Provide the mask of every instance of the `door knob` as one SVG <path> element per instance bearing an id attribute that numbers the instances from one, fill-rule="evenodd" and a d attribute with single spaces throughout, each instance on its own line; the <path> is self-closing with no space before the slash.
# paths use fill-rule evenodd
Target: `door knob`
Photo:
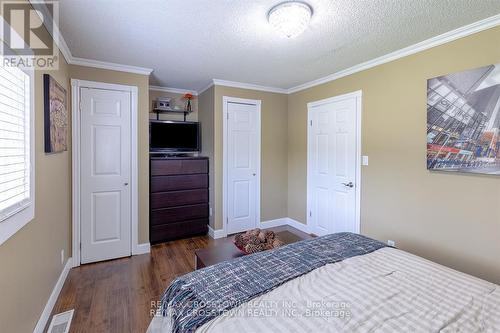
<path id="1" fill-rule="evenodd" d="M 354 187 L 354 184 L 351 182 L 347 183 L 342 183 L 343 185 L 347 187 L 352 188 Z"/>
<path id="2" fill-rule="evenodd" d="M 256 173 L 253 173 L 253 176 L 256 176 Z"/>
<path id="3" fill-rule="evenodd" d="M 126 182 L 125 181 L 124 186 L 128 186 L 128 184 L 130 183 Z"/>

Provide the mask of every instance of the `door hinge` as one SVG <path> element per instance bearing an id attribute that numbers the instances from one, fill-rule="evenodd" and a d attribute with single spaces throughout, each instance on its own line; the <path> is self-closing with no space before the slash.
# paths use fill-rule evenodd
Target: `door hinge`
<path id="1" fill-rule="evenodd" d="M 227 112 L 226 115 L 227 119 L 229 119 L 229 112 Z"/>
<path id="2" fill-rule="evenodd" d="M 310 126 L 314 125 L 313 124 L 312 120 L 310 120 Z"/>
<path id="3" fill-rule="evenodd" d="M 81 251 L 82 248 L 82 243 L 80 241 L 79 247 Z"/>
<path id="4" fill-rule="evenodd" d="M 312 211 L 309 212 L 309 217 L 312 217 Z"/>
<path id="5" fill-rule="evenodd" d="M 229 219 L 227 217 L 226 220 L 226 224 L 228 224 Z"/>

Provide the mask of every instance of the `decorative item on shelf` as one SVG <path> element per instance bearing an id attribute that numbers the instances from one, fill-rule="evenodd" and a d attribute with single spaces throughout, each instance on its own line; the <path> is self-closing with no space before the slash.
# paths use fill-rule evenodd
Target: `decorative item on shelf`
<path id="1" fill-rule="evenodd" d="M 184 121 L 186 121 L 186 117 L 189 111 L 180 106 L 175 104 L 175 99 L 170 97 L 158 97 L 153 101 L 152 106 L 152 112 L 156 114 L 156 119 L 159 120 L 160 113 L 182 113 L 184 116 Z"/>
<path id="2" fill-rule="evenodd" d="M 171 110 L 172 102 L 172 98 L 166 97 L 158 97 L 157 99 L 153 101 L 153 110 L 156 111 L 156 110 L 161 111 L 167 111 Z"/>
<path id="3" fill-rule="evenodd" d="M 62 152 L 67 150 L 68 115 L 66 104 L 67 98 L 66 90 L 52 77 L 48 74 L 44 74 L 43 78 L 44 82 L 44 129 L 45 153 L 53 153 Z"/>
<path id="4" fill-rule="evenodd" d="M 192 112 L 192 107 L 191 100 L 195 98 L 194 97 L 193 94 L 189 93 L 185 93 L 183 97 L 186 101 L 186 111 L 188 112 Z"/>
<path id="5" fill-rule="evenodd" d="M 273 231 L 265 231 L 258 228 L 257 229 L 253 229 L 243 233 L 238 234 L 234 236 L 234 241 L 235 246 L 243 252 L 247 254 L 259 252 L 276 248 L 283 246 L 285 243 L 278 238 Z"/>

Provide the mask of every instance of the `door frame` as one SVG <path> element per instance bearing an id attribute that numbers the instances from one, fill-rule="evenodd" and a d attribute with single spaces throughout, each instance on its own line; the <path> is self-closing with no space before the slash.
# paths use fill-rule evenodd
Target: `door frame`
<path id="1" fill-rule="evenodd" d="M 80 159 L 81 155 L 80 148 L 81 141 L 80 130 L 81 123 L 80 112 L 80 88 L 88 88 L 119 91 L 130 92 L 131 105 L 131 165 L 130 171 L 131 201 L 131 254 L 141 254 L 138 241 L 139 222 L 138 215 L 138 86 L 133 86 L 107 83 L 75 79 L 71 79 L 72 105 L 71 117 L 72 121 L 72 266 L 76 267 L 80 266 L 81 258 L 80 209 Z"/>
<path id="2" fill-rule="evenodd" d="M 362 183 L 361 172 L 362 158 L 361 153 L 362 125 L 361 124 L 362 116 L 362 90 L 361 90 L 308 103 L 307 104 L 308 113 L 307 118 L 307 201 L 307 207 L 306 216 L 307 224 L 311 230 L 312 228 L 310 212 L 312 207 L 310 186 L 312 177 L 311 172 L 311 167 L 312 151 L 311 147 L 312 141 L 312 133 L 310 124 L 312 120 L 312 108 L 322 105 L 340 101 L 352 98 L 356 98 L 356 157 L 355 172 L 356 176 L 355 183 L 355 199 L 356 197 L 355 210 L 356 233 L 360 233 L 361 216 L 360 212 L 361 204 L 361 187 Z"/>
<path id="3" fill-rule="evenodd" d="M 228 181 L 227 154 L 228 146 L 227 148 L 228 128 L 228 103 L 238 103 L 242 104 L 253 105 L 257 107 L 257 146 L 258 150 L 257 159 L 257 187 L 256 191 L 257 195 L 256 202 L 256 220 L 255 229 L 260 224 L 260 220 L 261 214 L 260 215 L 261 199 L 261 149 L 262 151 L 261 142 L 261 107 L 262 101 L 260 100 L 247 99 L 225 96 L 223 96 L 223 163 L 222 167 L 223 171 L 223 180 L 222 197 L 223 195 L 222 209 L 223 227 L 222 229 L 224 236 L 227 236 L 228 212 L 228 202 L 227 191 Z"/>

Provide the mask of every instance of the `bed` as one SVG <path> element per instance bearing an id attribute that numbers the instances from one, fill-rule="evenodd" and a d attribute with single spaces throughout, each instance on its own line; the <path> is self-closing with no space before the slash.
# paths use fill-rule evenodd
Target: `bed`
<path id="1" fill-rule="evenodd" d="M 344 233 L 321 237 L 296 243 L 268 253 L 248 256 L 233 262 L 222 263 L 193 273 L 188 278 L 182 277 L 175 280 L 164 295 L 162 306 L 151 322 L 148 333 L 191 332 L 407 332 L 500 332 L 500 291 L 499 286 L 459 272 L 359 235 Z M 210 308 L 204 304 L 202 309 L 207 311 L 185 311 L 187 304 L 201 300 L 206 301 L 211 298 L 234 301 Z M 193 291 L 193 283 L 189 283 L 190 277 L 195 281 L 209 281 L 215 284 L 207 293 Z M 183 325 L 186 318 L 191 324 Z M 180 302 L 182 298 L 189 300 L 184 303 Z M 174 311 L 183 308 L 180 314 Z M 285 269 L 290 262 L 290 270 Z M 271 284 L 261 283 L 270 280 Z"/>

